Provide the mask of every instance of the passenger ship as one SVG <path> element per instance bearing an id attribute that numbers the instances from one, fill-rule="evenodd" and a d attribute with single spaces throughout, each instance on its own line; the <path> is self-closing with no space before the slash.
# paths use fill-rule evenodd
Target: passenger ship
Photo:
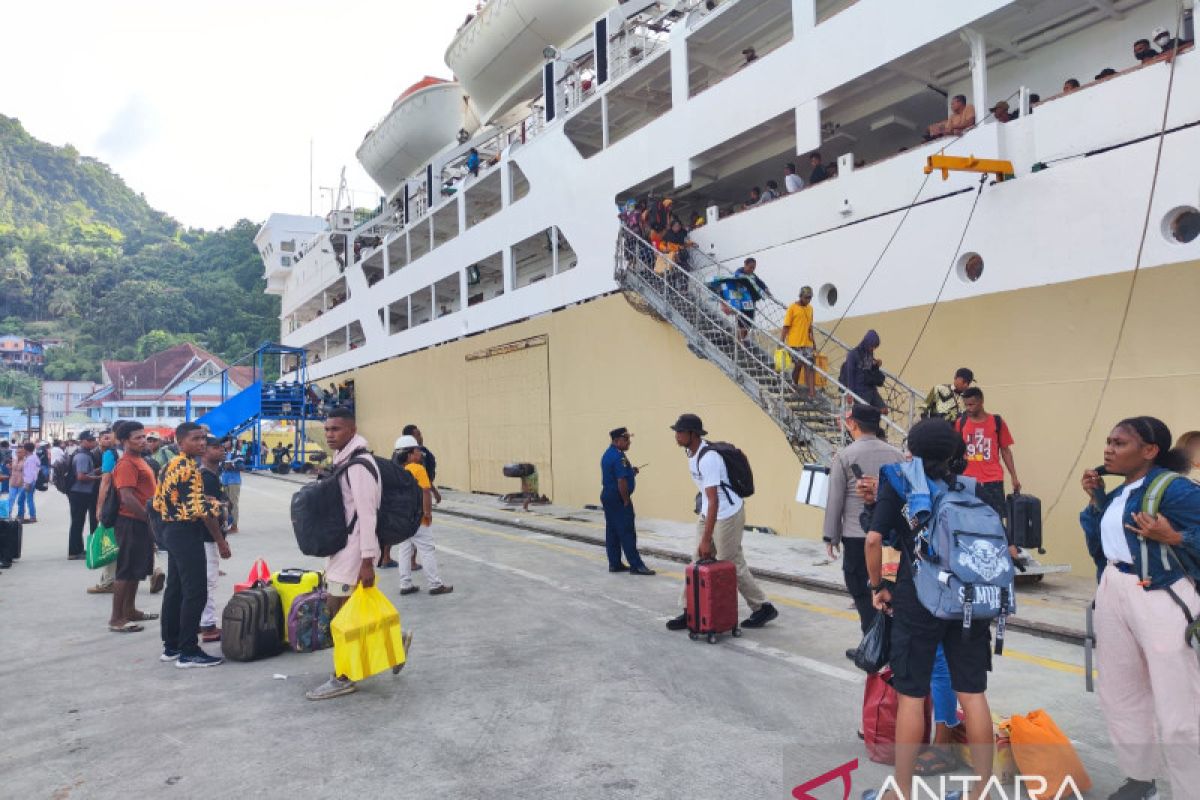
<path id="1" fill-rule="evenodd" d="M 875 328 L 884 369 L 918 396 L 967 365 L 1013 432 L 1015 462 L 1025 491 L 1044 498 L 1049 556 L 1081 569 L 1088 563 L 1077 523 L 1079 471 L 1100 460 L 1103 438 L 1116 419 L 1154 413 L 1178 432 L 1199 427 L 1200 356 L 1192 343 L 1200 281 L 1200 56 L 1182 45 L 1176 57 L 1137 62 L 1132 45 L 1159 28 L 1191 40 L 1191 0 L 636 0 L 490 0 L 456 33 L 445 54 L 446 78 L 428 77 L 401 95 L 356 152 L 385 198 L 373 216 L 337 208 L 325 218 L 273 214 L 257 236 L 270 293 L 282 295 L 281 342 L 308 350 L 308 376 L 321 383 L 354 380 L 361 430 L 384 453 L 406 423 L 418 423 L 439 460 L 439 484 L 480 492 L 513 492 L 504 463 L 533 462 L 544 494 L 567 507 L 597 503 L 599 459 L 610 429 L 627 425 L 635 434 L 631 460 L 642 468 L 635 501 L 641 515 L 689 521 L 694 490 L 668 425 L 683 411 L 699 413 L 712 438 L 736 442 L 750 455 L 759 488 L 748 504 L 748 523 L 784 535 L 819 538 L 821 513 L 795 500 L 805 438 L 781 434 L 778 417 L 745 375 L 721 368 L 718 359 L 620 280 L 631 253 L 617 210 L 628 199 L 669 197 L 690 231 L 692 263 L 729 271 L 751 256 L 775 296 L 789 302 L 805 284 L 816 288 L 816 325 L 850 345 Z M 794 162 L 807 182 L 814 150 L 837 172 L 832 178 L 743 211 L 750 187 L 784 183 L 784 164 Z M 960 93 L 974 106 L 977 124 L 961 136 L 929 140 L 923 135 Z M 971 170 L 974 158 L 1012 162 L 1008 179 Z M 926 171 L 933 156 L 961 157 L 966 170 Z M 896 429 L 912 423 L 913 402 L 888 416 Z M 988 110 L 1004 99 L 1019 117 L 1002 123 Z"/>

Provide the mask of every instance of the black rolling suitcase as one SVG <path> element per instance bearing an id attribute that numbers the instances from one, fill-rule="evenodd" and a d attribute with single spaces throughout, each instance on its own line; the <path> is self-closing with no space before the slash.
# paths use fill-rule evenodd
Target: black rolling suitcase
<path id="1" fill-rule="evenodd" d="M 276 655 L 283 649 L 283 626 L 281 601 L 277 590 L 273 586 L 259 584 L 252 588 L 234 594 L 225 607 L 222 616 L 222 651 L 225 658 L 235 661 L 251 661 Z"/>
<path id="2" fill-rule="evenodd" d="M 1010 536 L 1013 544 L 1022 549 L 1036 549 L 1039 553 L 1043 553 L 1043 539 L 1041 501 L 1036 497 L 1025 494 L 1009 494 L 1007 498 L 1007 518 Z"/>
<path id="3" fill-rule="evenodd" d="M 0 562 L 8 562 L 18 560 L 21 556 L 23 533 L 23 524 L 17 520 L 0 520 Z"/>

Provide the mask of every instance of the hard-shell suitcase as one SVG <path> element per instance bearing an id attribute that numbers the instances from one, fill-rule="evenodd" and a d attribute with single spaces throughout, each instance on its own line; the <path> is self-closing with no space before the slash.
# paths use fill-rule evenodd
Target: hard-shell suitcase
<path id="1" fill-rule="evenodd" d="M 18 520 L 0 520 L 0 561 L 15 561 L 21 557 L 23 534 L 23 524 Z"/>
<path id="2" fill-rule="evenodd" d="M 1036 550 L 1043 552 L 1043 540 L 1041 502 L 1038 498 L 1025 494 L 1012 494 L 1007 497 L 1006 515 L 1011 542 L 1019 548 Z"/>
<path id="3" fill-rule="evenodd" d="M 318 588 L 311 592 L 295 597 L 287 617 L 287 640 L 294 652 L 311 652 L 332 647 L 333 643 L 327 593 L 324 588 Z"/>
<path id="4" fill-rule="evenodd" d="M 226 605 L 222 617 L 222 652 L 227 659 L 235 661 L 251 661 L 279 654 L 282 647 L 282 630 L 283 624 L 279 594 L 274 588 L 268 585 L 258 585 L 247 590 L 235 593 Z"/>
<path id="5" fill-rule="evenodd" d="M 689 635 L 693 640 L 706 635 L 709 643 L 715 643 L 718 634 L 729 633 L 736 637 L 742 635 L 738 625 L 738 597 L 736 567 L 731 561 L 704 560 L 688 565 L 685 570 L 686 582 L 686 612 Z"/>
<path id="6" fill-rule="evenodd" d="M 898 695 L 892 684 L 892 669 L 885 668 L 879 672 L 868 675 L 865 688 L 862 715 L 864 741 L 871 761 L 884 764 L 894 764 L 896 724 L 898 709 Z M 922 743 L 929 743 L 932 735 L 932 699 L 927 695 L 925 702 L 925 729 Z"/>
<path id="7" fill-rule="evenodd" d="M 301 595 L 313 592 L 321 585 L 321 573 L 297 568 L 288 568 L 274 574 L 270 577 L 270 582 L 280 596 L 282 617 L 285 621 L 290 619 L 290 612 L 294 601 Z M 285 643 L 289 642 L 289 631 L 286 625 L 282 631 Z"/>

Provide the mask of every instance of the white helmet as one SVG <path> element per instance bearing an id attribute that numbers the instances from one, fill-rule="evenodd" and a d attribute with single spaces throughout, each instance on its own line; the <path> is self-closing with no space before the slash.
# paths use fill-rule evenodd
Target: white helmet
<path id="1" fill-rule="evenodd" d="M 403 435 L 397 439 L 394 446 L 394 450 L 405 450 L 418 447 L 420 446 L 415 437 L 408 435 Z"/>

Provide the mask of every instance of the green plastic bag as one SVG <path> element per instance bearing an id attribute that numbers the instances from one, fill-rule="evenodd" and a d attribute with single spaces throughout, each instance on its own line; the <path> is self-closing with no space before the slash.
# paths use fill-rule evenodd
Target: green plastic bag
<path id="1" fill-rule="evenodd" d="M 112 562 L 117 558 L 118 548 L 114 530 L 109 526 L 100 525 L 89 537 L 86 549 L 86 566 L 90 569 L 98 569 Z"/>

